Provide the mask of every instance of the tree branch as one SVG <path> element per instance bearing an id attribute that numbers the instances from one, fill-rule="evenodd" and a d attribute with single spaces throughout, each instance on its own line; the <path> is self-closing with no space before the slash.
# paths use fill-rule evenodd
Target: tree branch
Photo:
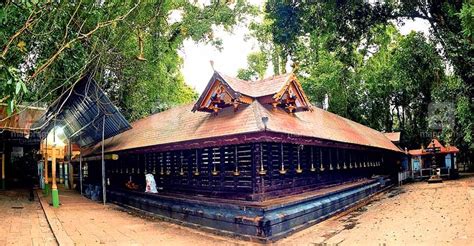
<path id="1" fill-rule="evenodd" d="M 131 12 L 137 8 L 140 3 L 140 1 L 138 1 L 127 13 L 114 19 L 103 22 L 98 23 L 95 28 L 84 34 L 80 34 L 75 38 L 72 39 L 66 43 L 61 46 L 52 56 L 33 73 L 27 80 L 27 82 L 30 81 L 35 78 L 42 72 L 52 64 L 64 50 L 70 47 L 74 43 L 81 40 L 85 39 L 89 37 L 93 34 L 100 29 L 108 26 L 111 25 L 116 22 L 124 20 Z"/>
<path id="2" fill-rule="evenodd" d="M 40 11 L 32 12 L 25 23 L 22 28 L 21 28 L 12 36 L 11 36 L 9 40 L 5 46 L 2 53 L 2 58 L 5 59 L 7 53 L 12 42 L 19 36 L 27 29 L 30 27 L 35 20 L 34 17 L 42 10 L 38 10 Z"/>

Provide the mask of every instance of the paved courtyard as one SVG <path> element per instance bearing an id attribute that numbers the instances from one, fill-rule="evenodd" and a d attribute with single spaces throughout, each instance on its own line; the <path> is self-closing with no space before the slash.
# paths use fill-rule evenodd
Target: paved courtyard
<path id="1" fill-rule="evenodd" d="M 423 182 L 406 185 L 377 196 L 365 205 L 318 224 L 275 243 L 277 245 L 474 245 L 474 175 L 453 181 L 446 181 L 440 184 L 428 184 Z M 114 205 L 105 206 L 82 197 L 76 193 L 64 191 L 61 195 L 62 206 L 58 209 L 50 207 L 46 198 L 41 198 L 49 221 L 49 225 L 39 202 L 29 202 L 25 194 L 10 192 L 0 192 L 0 222 L 3 231 L 0 235 L 0 245 L 56 245 L 56 240 L 63 245 L 97 245 L 101 244 L 112 245 L 249 245 L 256 244 L 207 233 L 125 211 Z"/>
<path id="2" fill-rule="evenodd" d="M 474 245 L 474 176 L 471 176 L 452 181 L 448 181 L 438 184 L 428 184 L 424 182 L 414 183 L 397 188 L 375 198 L 365 206 L 358 208 L 351 212 L 325 221 L 280 241 L 279 244 L 303 245 L 325 244 L 332 245 L 468 245 Z"/>
<path id="3" fill-rule="evenodd" d="M 31 203 L 28 199 L 28 192 L 25 190 L 16 190 L 12 191 L 0 191 L 0 245 L 57 245 L 56 241 L 47 221 L 44 213 L 37 199 Z"/>

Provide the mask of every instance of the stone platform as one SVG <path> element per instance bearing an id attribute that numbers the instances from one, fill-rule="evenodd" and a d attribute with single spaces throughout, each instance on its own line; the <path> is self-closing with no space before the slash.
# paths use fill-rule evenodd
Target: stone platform
<path id="1" fill-rule="evenodd" d="M 249 240 L 266 241 L 274 241 L 287 236 L 295 232 L 310 226 L 350 207 L 387 187 L 387 179 L 375 178 L 325 188 L 285 197 L 273 199 L 261 202 L 210 198 L 195 196 L 171 194 L 154 194 L 125 190 L 111 190 L 107 192 L 108 201 L 112 201 L 119 204 L 134 207 L 182 224 L 203 229 L 215 231 L 221 234 L 226 234 Z"/>

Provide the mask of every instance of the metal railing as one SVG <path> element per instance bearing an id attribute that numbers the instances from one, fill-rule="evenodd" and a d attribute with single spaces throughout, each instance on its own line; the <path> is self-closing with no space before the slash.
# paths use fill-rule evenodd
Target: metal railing
<path id="1" fill-rule="evenodd" d="M 398 175 L 398 183 L 400 187 L 404 182 L 405 181 L 412 178 L 412 172 L 410 171 L 402 171 L 404 172 L 399 172 Z"/>
<path id="2" fill-rule="evenodd" d="M 398 172 L 398 184 L 401 185 L 407 181 L 408 180 L 415 180 L 426 179 L 430 177 L 433 173 L 433 170 L 430 168 L 425 168 L 418 170 L 414 170 Z M 443 168 L 438 168 L 439 170 L 439 175 L 442 177 L 449 177 L 450 175 L 450 168 L 442 167 Z"/>
<path id="3" fill-rule="evenodd" d="M 420 179 L 429 178 L 432 174 L 433 176 L 433 172 L 432 168 L 422 168 L 424 169 L 417 170 L 413 170 L 411 171 L 413 180 L 414 179 Z M 442 177 L 449 177 L 450 175 L 450 168 L 442 167 L 443 168 L 438 168 L 439 172 L 439 175 Z"/>

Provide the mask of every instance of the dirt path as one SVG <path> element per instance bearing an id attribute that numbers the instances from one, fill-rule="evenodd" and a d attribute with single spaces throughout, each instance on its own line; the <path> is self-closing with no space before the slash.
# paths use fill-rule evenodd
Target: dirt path
<path id="1" fill-rule="evenodd" d="M 53 208 L 49 206 L 44 206 L 47 211 L 48 219 L 55 225 L 53 229 L 56 235 L 61 235 L 58 239 L 63 245 L 168 245 L 190 245 L 194 246 L 225 245 L 230 245 L 247 244 L 247 242 L 241 242 L 230 238 L 222 237 L 185 227 L 155 219 L 150 219 L 125 210 L 113 204 L 108 204 L 105 206 L 100 203 L 92 201 L 80 195 L 74 191 L 60 191 L 60 201 L 62 205 L 58 208 Z M 43 203 L 48 199 L 43 198 Z"/>
<path id="2" fill-rule="evenodd" d="M 460 179 L 439 184 L 416 183 L 393 189 L 389 192 L 379 195 L 366 205 L 354 210 L 330 219 L 274 243 L 280 245 L 474 245 L 474 175 Z M 61 206 L 58 210 L 46 205 L 48 217 L 53 216 L 56 225 L 53 229 L 62 229 L 61 234 L 77 245 L 190 245 L 194 246 L 225 245 L 256 245 L 254 243 L 218 236 L 155 219 L 145 218 L 118 208 L 115 204 L 105 206 L 87 199 L 74 192 L 66 191 L 61 193 Z M 29 202 L 26 195 L 21 192 L 0 192 L 0 245 L 55 245 L 56 242 L 38 202 Z"/>

